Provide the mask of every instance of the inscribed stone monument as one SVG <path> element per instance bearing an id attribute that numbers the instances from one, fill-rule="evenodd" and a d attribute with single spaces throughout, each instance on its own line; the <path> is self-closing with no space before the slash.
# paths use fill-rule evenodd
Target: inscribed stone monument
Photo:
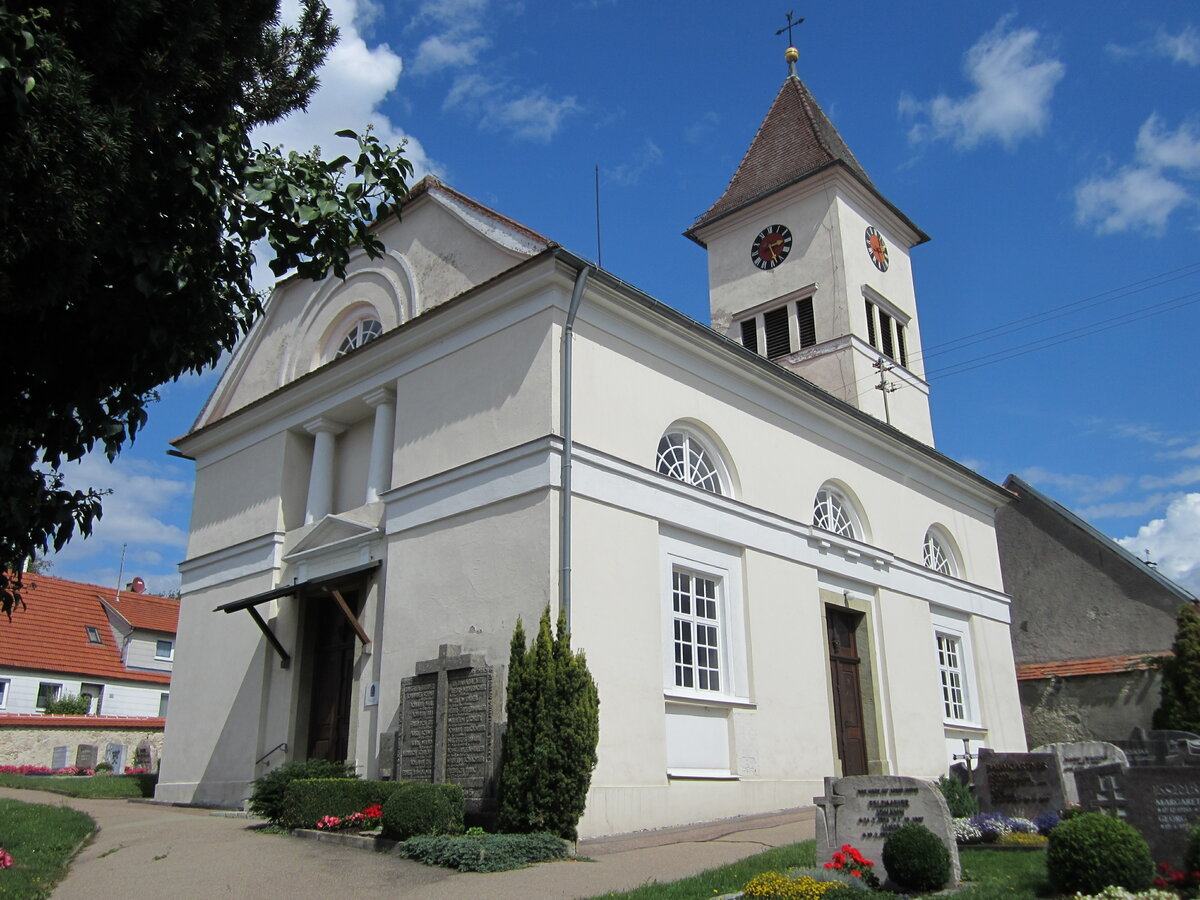
<path id="1" fill-rule="evenodd" d="M 143 769 L 147 772 L 154 772 L 154 758 L 153 749 L 148 739 L 144 739 L 136 746 L 133 767 Z"/>
<path id="2" fill-rule="evenodd" d="M 1127 764 L 1125 753 L 1112 743 L 1100 741 L 1083 741 L 1046 744 L 1033 749 L 1032 753 L 1051 753 L 1056 757 L 1062 778 L 1067 805 L 1078 805 L 1080 801 L 1075 776 L 1076 771 L 1088 768 L 1115 763 Z"/>
<path id="3" fill-rule="evenodd" d="M 883 885 L 887 885 L 887 874 L 882 861 L 882 844 L 890 833 L 911 822 L 921 823 L 938 837 L 947 848 L 951 858 L 951 879 L 947 887 L 957 886 L 961 876 L 957 846 L 953 836 L 949 810 L 939 789 L 923 779 L 898 776 L 855 776 L 843 778 L 825 778 L 825 795 L 813 798 L 817 808 L 817 866 L 824 865 L 843 844 L 851 844 L 874 864 L 874 870 Z"/>
<path id="4" fill-rule="evenodd" d="M 1200 818 L 1200 767 L 1181 764 L 1158 766 L 1145 765 L 1125 767 L 1115 763 L 1079 771 L 1076 775 L 1082 808 L 1102 812 L 1127 820 L 1146 838 L 1154 861 L 1167 861 L 1181 868 L 1189 830 Z"/>
<path id="5" fill-rule="evenodd" d="M 1000 813 L 1012 817 L 1032 818 L 1041 812 L 1061 810 L 1064 806 L 1066 794 L 1062 772 L 1056 754 L 1048 752 L 1021 753 L 1017 752 L 997 752 L 983 747 L 979 753 L 978 766 L 974 774 L 973 783 L 983 811 Z"/>
<path id="6" fill-rule="evenodd" d="M 51 768 L 55 770 L 66 767 L 68 763 L 69 746 L 57 746 L 53 748 L 52 755 Z"/>
<path id="7" fill-rule="evenodd" d="M 440 645 L 438 658 L 416 663 L 416 675 L 403 679 L 400 729 L 398 735 L 381 742 L 381 769 L 391 756 L 394 776 L 399 779 L 459 784 L 463 789 L 468 812 L 487 812 L 494 806 L 500 739 L 498 681 L 481 654 L 464 654 L 458 645 Z"/>
<path id="8" fill-rule="evenodd" d="M 85 744 L 78 744 L 75 760 L 75 766 L 82 769 L 93 769 L 97 763 L 99 752 L 97 745 Z"/>
<path id="9" fill-rule="evenodd" d="M 1112 742 L 1125 753 L 1129 766 L 1154 766 L 1184 764 L 1191 765 L 1200 765 L 1200 737 L 1187 732 L 1173 731 L 1154 731 L 1144 734 L 1139 730 L 1129 739 Z"/>

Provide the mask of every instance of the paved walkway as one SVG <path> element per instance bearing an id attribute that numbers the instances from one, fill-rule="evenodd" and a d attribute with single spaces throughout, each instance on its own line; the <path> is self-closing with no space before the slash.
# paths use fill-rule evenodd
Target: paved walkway
<path id="1" fill-rule="evenodd" d="M 204 811 L 116 800 L 83 800 L 34 791 L 0 789 L 0 797 L 72 807 L 90 813 L 101 827 L 93 841 L 80 852 L 53 896 L 54 900 L 150 900 L 230 897 L 237 898 L 321 898 L 376 895 L 407 900 L 529 900 L 533 898 L 583 898 L 632 888 L 650 881 L 671 881 L 748 856 L 761 850 L 814 837 L 813 808 L 678 829 L 582 842 L 578 851 L 592 862 L 558 862 L 505 873 L 458 873 L 386 855 L 323 842 L 248 831 L 254 821 Z"/>

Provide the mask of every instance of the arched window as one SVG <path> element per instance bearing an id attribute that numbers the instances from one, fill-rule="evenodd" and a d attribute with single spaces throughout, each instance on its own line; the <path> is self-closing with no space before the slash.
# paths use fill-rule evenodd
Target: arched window
<path id="1" fill-rule="evenodd" d="M 658 445 L 656 468 L 659 473 L 717 494 L 727 494 L 727 487 L 723 482 L 718 462 L 713 454 L 692 434 L 682 431 L 672 431 L 663 436 Z"/>
<path id="2" fill-rule="evenodd" d="M 383 330 L 381 322 L 375 318 L 368 318 L 356 322 L 342 339 L 335 354 L 335 358 L 343 356 L 380 336 Z"/>
<path id="3" fill-rule="evenodd" d="M 839 491 L 829 486 L 824 486 L 817 494 L 814 502 L 813 525 L 819 528 L 852 539 L 860 539 L 862 533 L 852 506 L 846 497 Z"/>
<path id="4" fill-rule="evenodd" d="M 958 576 L 958 567 L 955 555 L 951 547 L 951 543 L 945 535 L 939 533 L 938 528 L 932 527 L 926 532 L 923 544 L 923 562 L 926 567 L 940 573 L 952 576 Z"/>

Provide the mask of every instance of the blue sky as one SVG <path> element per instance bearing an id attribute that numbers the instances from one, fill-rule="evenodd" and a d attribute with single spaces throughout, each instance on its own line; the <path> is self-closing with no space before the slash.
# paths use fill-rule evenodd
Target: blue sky
<path id="1" fill-rule="evenodd" d="M 882 193 L 933 238 L 912 254 L 937 447 L 995 481 L 1019 474 L 1200 593 L 1200 421 L 1195 360 L 1200 337 L 1200 18 L 1194 2 L 1005 4 L 930 1 L 919 4 L 822 4 L 790 7 L 807 20 L 795 30 L 799 72 Z M 597 257 L 594 167 L 600 166 L 602 265 L 641 289 L 706 323 L 708 306 L 704 250 L 680 235 L 722 192 L 786 75 L 785 6 L 697 0 L 687 3 L 455 0 L 405 3 L 340 0 L 330 3 L 343 32 L 309 112 L 267 129 L 261 138 L 305 150 L 316 143 L 340 153 L 333 131 L 370 122 L 390 141 L 406 139 L 416 166 L 590 259 Z M 140 574 L 158 591 L 176 586 L 190 511 L 191 464 L 165 456 L 168 439 L 185 433 L 216 379 L 210 374 L 166 385 L 146 431 L 113 467 L 92 458 L 67 470 L 70 480 L 114 489 L 93 539 L 75 542 L 54 559 L 56 575 L 107 584 L 114 582 L 126 543 L 125 580 Z"/>

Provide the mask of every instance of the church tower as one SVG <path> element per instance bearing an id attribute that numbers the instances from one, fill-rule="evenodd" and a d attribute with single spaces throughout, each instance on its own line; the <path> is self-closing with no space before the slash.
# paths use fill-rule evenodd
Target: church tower
<path id="1" fill-rule="evenodd" d="M 712 327 L 869 414 L 932 446 L 933 440 L 909 250 L 929 237 L 880 193 L 795 71 L 796 49 L 787 48 L 789 74 L 722 196 L 684 234 L 707 249 Z"/>

